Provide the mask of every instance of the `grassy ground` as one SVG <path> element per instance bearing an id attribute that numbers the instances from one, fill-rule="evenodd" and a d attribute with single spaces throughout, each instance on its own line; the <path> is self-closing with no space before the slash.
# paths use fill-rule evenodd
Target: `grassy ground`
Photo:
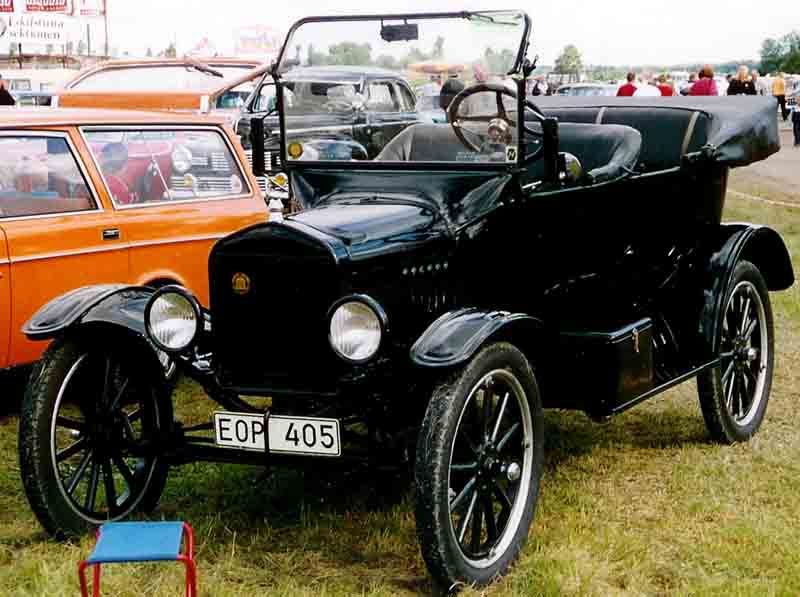
<path id="1" fill-rule="evenodd" d="M 725 448 L 708 442 L 692 383 L 600 426 L 579 414 L 552 412 L 546 414 L 546 468 L 539 507 L 527 549 L 509 577 L 482 592 L 467 591 L 466 595 L 800 595 L 800 523 L 800 416 L 797 406 L 800 364 L 800 289 L 774 295 L 778 356 L 771 403 L 762 432 L 749 444 Z M 200 463 L 174 472 L 155 518 L 186 519 L 194 525 L 197 537 L 201 595 L 427 595 L 432 591 L 416 543 L 412 505 L 407 496 L 395 505 L 377 501 L 374 487 L 349 478 L 332 491 L 293 473 L 274 480 L 254 483 L 258 469 Z M 77 562 L 91 550 L 92 540 L 63 544 L 52 542 L 41 532 L 22 494 L 16 455 L 17 418 L 0 418 L 0 589 L 2 595 L 77 595 Z M 176 565 L 110 567 L 104 577 L 109 596 L 178 595 L 182 575 Z M 800 211 L 729 198 L 725 219 L 761 222 L 775 226 L 789 243 L 795 265 L 800 262 Z M 191 400 L 197 391 L 190 385 L 182 385 L 183 400 Z"/>

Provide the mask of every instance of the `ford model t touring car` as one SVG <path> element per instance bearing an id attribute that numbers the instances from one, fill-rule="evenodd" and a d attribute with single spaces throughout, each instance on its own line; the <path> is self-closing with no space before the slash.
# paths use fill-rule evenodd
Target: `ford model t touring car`
<path id="1" fill-rule="evenodd" d="M 696 379 L 702 414 L 712 438 L 725 443 L 746 441 L 758 431 L 767 409 L 774 363 L 773 319 L 768 292 L 789 288 L 795 280 L 787 250 L 777 233 L 765 226 L 721 223 L 729 169 L 766 158 L 779 149 L 773 105 L 767 100 L 680 99 L 548 98 L 534 104 L 525 98 L 530 20 L 521 12 L 461 12 L 444 14 L 311 18 L 295 23 L 273 68 L 283 160 L 302 211 L 283 220 L 250 226 L 217 242 L 209 258 L 210 304 L 205 306 L 183 287 L 88 287 L 46 304 L 24 327 L 30 338 L 53 341 L 27 389 L 20 432 L 21 470 L 30 504 L 44 527 L 56 536 L 70 535 L 156 504 L 171 466 L 195 460 L 298 466 L 311 462 L 324 467 L 352 460 L 414 465 L 417 530 L 422 553 L 432 575 L 443 584 L 484 584 L 505 573 L 523 547 L 536 510 L 543 460 L 543 407 L 579 409 L 602 421 L 687 380 Z M 283 107 L 287 97 L 281 81 L 288 61 L 341 62 L 343 42 L 364 49 L 357 60 L 401 67 L 412 48 L 438 48 L 444 59 L 474 66 L 464 74 L 466 88 L 450 103 L 447 123 L 411 125 L 367 161 L 326 149 L 325 130 L 314 140 L 293 135 Z M 175 420 L 154 347 L 168 352 L 220 407 L 206 425 L 185 427 Z M 256 171 L 265 135 L 252 121 Z"/>

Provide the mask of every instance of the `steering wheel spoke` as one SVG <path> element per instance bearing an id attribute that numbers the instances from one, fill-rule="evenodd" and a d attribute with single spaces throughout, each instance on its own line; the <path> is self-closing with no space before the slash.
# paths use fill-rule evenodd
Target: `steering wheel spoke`
<path id="1" fill-rule="evenodd" d="M 482 149 L 465 136 L 464 131 L 468 131 L 477 137 L 482 137 L 477 133 L 464 127 L 462 123 L 471 122 L 488 123 L 498 118 L 502 120 L 515 130 L 517 129 L 517 120 L 510 116 L 503 101 L 504 97 L 512 98 L 516 103 L 517 99 L 517 93 L 502 84 L 492 84 L 480 83 L 462 90 L 453 100 L 448 109 L 448 119 L 458 140 L 471 152 L 479 153 Z M 476 116 L 460 115 L 460 108 L 466 99 L 480 93 L 494 93 L 497 112 L 497 115 L 480 115 Z M 526 99 L 524 103 L 526 110 L 531 112 L 536 120 L 541 123 L 545 118 L 539 108 L 532 102 Z M 525 156 L 525 163 L 529 163 L 543 156 L 543 143 L 536 150 Z M 527 135 L 541 138 L 544 134 L 523 123 L 523 129 Z M 524 141 L 518 138 L 517 143 L 522 146 Z M 512 115 L 516 116 L 516 109 Z"/>

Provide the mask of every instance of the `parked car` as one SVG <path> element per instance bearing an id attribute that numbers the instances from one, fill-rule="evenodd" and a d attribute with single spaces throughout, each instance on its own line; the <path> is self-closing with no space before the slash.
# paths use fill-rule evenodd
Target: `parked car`
<path id="1" fill-rule="evenodd" d="M 259 75 L 253 70 L 263 65 L 258 61 L 228 58 L 210 58 L 205 61 L 194 57 L 169 59 L 119 60 L 105 62 L 83 71 L 55 93 L 55 104 L 62 107 L 79 107 L 145 110 L 167 110 L 217 112 L 233 116 L 238 113 L 252 89 L 248 84 L 254 76 Z"/>
<path id="2" fill-rule="evenodd" d="M 314 66 L 293 69 L 284 75 L 287 98 L 285 115 L 287 120 L 287 142 L 314 139 L 311 143 L 304 143 L 305 153 L 302 159 L 313 159 L 319 156 L 335 156 L 342 161 L 374 159 L 385 145 L 409 125 L 419 122 L 415 96 L 407 82 L 399 72 L 371 67 Z M 252 165 L 251 121 L 255 119 L 263 120 L 266 139 L 265 146 L 266 175 L 273 178 L 283 170 L 280 158 L 280 129 L 276 111 L 277 101 L 274 82 L 270 74 L 265 73 L 256 90 L 242 112 L 236 130 Z M 266 177 L 260 177 L 260 183 L 266 191 Z"/>
<path id="3" fill-rule="evenodd" d="M 616 96 L 619 85 L 596 83 L 577 83 L 561 85 L 557 90 L 555 95 L 564 96 L 576 96 L 580 97 L 593 96 Z"/>
<path id="4" fill-rule="evenodd" d="M 3 112 L 0 127 L 0 369 L 29 364 L 38 359 L 44 346 L 25 337 L 20 327 L 41 306 L 57 296 L 88 284 L 105 284 L 109 292 L 124 285 L 152 285 L 179 284 L 193 289 L 202 302 L 208 304 L 208 286 L 205 265 L 212 243 L 228 233 L 266 220 L 266 209 L 231 130 L 217 121 L 190 115 L 151 114 L 120 111 L 21 108 Z M 228 182 L 227 186 L 206 184 L 191 162 L 181 162 L 184 144 L 204 142 L 220 155 L 213 165 Z M 174 172 L 179 171 L 182 185 L 174 184 Z"/>
<path id="5" fill-rule="evenodd" d="M 454 12 L 449 14 L 315 17 L 292 26 L 272 74 L 278 93 L 276 129 L 271 136 L 253 135 L 255 156 L 278 134 L 287 141 L 280 157 L 302 211 L 279 222 L 256 224 L 218 241 L 208 260 L 212 311 L 185 288 L 90 287 L 47 304 L 24 325 L 29 338 L 54 341 L 29 384 L 20 429 L 20 467 L 28 499 L 45 530 L 67 536 L 155 504 L 164 486 L 168 466 L 199 460 L 313 468 L 316 476 L 350 464 L 414 469 L 417 534 L 428 569 L 443 588 L 493 583 L 519 557 L 532 526 L 544 465 L 543 407 L 581 410 L 602 421 L 686 381 L 697 379 L 700 406 L 711 437 L 723 443 L 746 441 L 758 431 L 765 416 L 774 370 L 774 333 L 769 291 L 788 289 L 795 282 L 790 256 L 780 236 L 767 226 L 722 222 L 729 169 L 767 158 L 780 149 L 773 99 L 755 97 L 733 103 L 698 97 L 683 100 L 549 97 L 533 103 L 524 93 L 534 66 L 526 57 L 532 21 L 522 12 Z M 336 49 L 364 47 L 401 56 L 442 40 L 470 40 L 469 48 L 448 41 L 443 48 L 494 77 L 513 73 L 516 92 L 500 81 L 470 85 L 449 104 L 447 124 L 414 124 L 393 135 L 375 155 L 367 130 L 346 124 L 334 132 L 367 150 L 357 161 L 324 147 L 331 131 L 321 126 L 292 138 L 299 80 L 281 78 L 287 56 L 318 56 L 319 39 Z M 166 352 L 222 406 L 208 423 L 187 428 L 173 422 L 173 409 L 151 343 Z M 103 324 L 103 342 L 95 342 L 94 326 Z M 465 101 L 486 110 L 461 113 Z M 320 103 L 342 101 L 325 90 Z"/>

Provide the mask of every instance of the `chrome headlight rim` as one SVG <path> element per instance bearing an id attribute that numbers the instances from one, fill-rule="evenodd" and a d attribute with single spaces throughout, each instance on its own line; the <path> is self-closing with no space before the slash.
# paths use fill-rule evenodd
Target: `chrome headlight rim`
<path id="1" fill-rule="evenodd" d="M 387 335 L 389 331 L 388 316 L 380 303 L 370 296 L 365 294 L 351 294 L 340 298 L 332 304 L 327 313 L 328 331 L 328 341 L 331 348 L 338 358 L 351 365 L 363 365 L 375 359 L 381 352 L 386 340 Z M 380 335 L 378 344 L 374 352 L 362 359 L 354 359 L 345 355 L 338 350 L 331 333 L 331 324 L 334 316 L 338 309 L 344 305 L 351 302 L 360 303 L 370 309 L 376 317 L 379 323 L 380 329 Z"/>
<path id="2" fill-rule="evenodd" d="M 152 294 L 147 303 L 144 312 L 144 319 L 146 334 L 147 338 L 159 349 L 169 354 L 178 354 L 185 351 L 196 343 L 204 324 L 203 312 L 198 300 L 183 286 L 175 285 L 167 285 L 158 289 Z M 187 301 L 191 307 L 195 318 L 195 330 L 190 340 L 184 346 L 177 348 L 170 347 L 159 342 L 151 327 L 151 314 L 152 308 L 156 301 L 165 294 L 177 294 Z"/>
<path id="3" fill-rule="evenodd" d="M 184 145 L 177 145 L 170 154 L 170 158 L 172 162 L 172 167 L 175 173 L 183 175 L 192 170 L 192 164 L 193 154 L 191 150 Z M 175 157 L 177 152 L 185 152 L 182 160 Z M 178 163 L 185 160 L 185 168 L 182 167 L 178 167 Z"/>

